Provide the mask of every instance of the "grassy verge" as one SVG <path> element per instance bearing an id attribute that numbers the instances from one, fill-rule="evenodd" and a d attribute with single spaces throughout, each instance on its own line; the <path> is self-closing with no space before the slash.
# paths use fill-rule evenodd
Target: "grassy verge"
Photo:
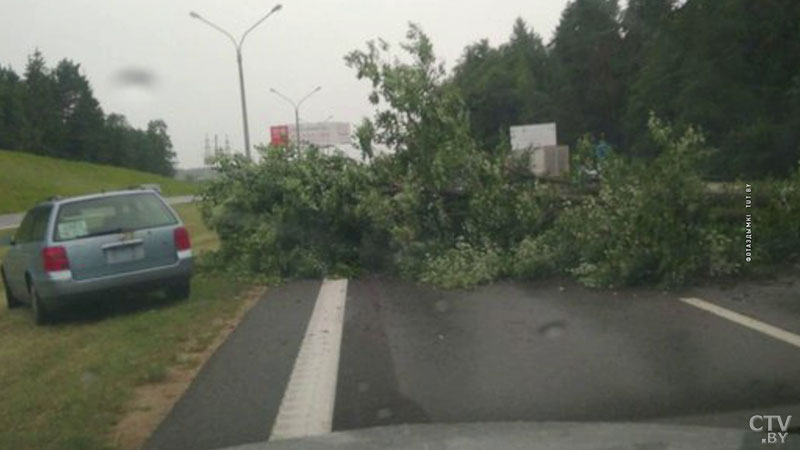
<path id="1" fill-rule="evenodd" d="M 180 216 L 190 231 L 190 235 L 193 251 L 201 256 L 204 252 L 217 249 L 219 243 L 217 235 L 203 224 L 201 213 L 195 205 L 191 204 L 181 204 L 173 207 Z"/>
<path id="2" fill-rule="evenodd" d="M 186 354 L 201 352 L 215 339 L 226 320 L 234 316 L 245 299 L 241 296 L 250 286 L 201 273 L 193 281 L 193 296 L 187 301 L 172 301 L 158 294 L 115 299 L 71 312 L 53 326 L 35 327 L 29 309 L 7 310 L 3 297 L 0 312 L 0 391 L 0 448 L 52 448 L 85 449 L 110 448 L 109 433 L 124 414 L 136 388 L 148 383 L 158 383 L 167 376 L 169 367 L 182 364 Z M 213 248 L 217 243 L 213 233 L 203 227 L 193 205 L 181 205 L 178 209 L 190 229 L 197 250 Z"/>
<path id="3" fill-rule="evenodd" d="M 25 153 L 0 150 L 0 167 L 9 169 L 0 171 L 0 190 L 3 194 L 0 198 L 0 214 L 24 211 L 40 200 L 55 195 L 69 196 L 95 192 L 105 189 L 119 189 L 134 185 L 150 183 L 159 184 L 165 196 L 194 194 L 198 188 L 197 184 L 123 168 L 45 157 Z"/>

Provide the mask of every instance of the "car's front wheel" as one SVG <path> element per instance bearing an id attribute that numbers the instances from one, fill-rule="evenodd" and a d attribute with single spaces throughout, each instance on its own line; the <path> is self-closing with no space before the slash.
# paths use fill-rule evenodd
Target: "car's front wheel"
<path id="1" fill-rule="evenodd" d="M 185 299 L 189 298 L 191 291 L 191 285 L 189 279 L 185 279 L 177 282 L 169 286 L 166 290 L 167 294 L 170 298 L 179 299 Z"/>
<path id="2" fill-rule="evenodd" d="M 35 286 L 31 285 L 30 289 L 31 307 L 33 311 L 36 324 L 39 325 L 43 325 L 49 323 L 52 319 L 52 315 L 46 308 L 42 303 Z"/>
<path id="3" fill-rule="evenodd" d="M 8 309 L 17 308 L 23 304 L 13 295 L 11 291 L 5 275 L 5 271 L 0 271 L 0 277 L 2 280 L 4 287 L 6 301 Z"/>

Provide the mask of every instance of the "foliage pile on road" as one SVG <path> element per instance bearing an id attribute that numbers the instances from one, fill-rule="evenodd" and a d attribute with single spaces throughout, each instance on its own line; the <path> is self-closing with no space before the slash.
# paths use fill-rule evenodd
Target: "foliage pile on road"
<path id="1" fill-rule="evenodd" d="M 691 128 L 682 135 L 653 117 L 650 122 L 650 134 L 661 148 L 658 156 L 653 162 L 629 161 L 613 154 L 601 163 L 599 192 L 583 204 L 564 210 L 552 228 L 523 242 L 516 251 L 514 273 L 519 276 L 535 276 L 554 273 L 572 275 L 588 286 L 603 286 L 652 283 L 679 285 L 698 277 L 728 276 L 740 270 L 743 255 L 738 241 L 743 235 L 737 228 L 722 221 L 714 220 L 712 214 L 713 199 L 708 196 L 698 172 L 702 159 L 710 153 L 705 146 L 703 136 Z"/>
<path id="2" fill-rule="evenodd" d="M 388 44 L 371 42 L 365 51 L 353 51 L 345 60 L 361 77 L 370 80 L 374 88 L 369 100 L 379 108 L 374 121 L 367 120 L 357 132 L 369 164 L 358 163 L 341 156 L 324 155 L 312 149 L 262 148 L 262 161 L 256 165 L 239 158 L 219 161 L 220 177 L 208 186 L 203 207 L 209 224 L 219 233 L 222 242 L 218 264 L 234 270 L 254 271 L 271 276 L 312 276 L 331 273 L 348 274 L 363 269 L 386 269 L 408 277 L 451 286 L 467 286 L 497 278 L 503 273 L 504 249 L 516 245 L 530 231 L 555 219 L 560 203 L 547 189 L 536 190 L 536 181 L 510 173 L 506 148 L 488 154 L 480 149 L 471 135 L 467 113 L 458 94 L 444 83 L 444 69 L 436 61 L 430 41 L 418 28 L 411 26 L 404 48 L 414 60 L 409 64 L 384 59 Z M 394 154 L 373 157 L 372 142 L 378 142 L 393 147 Z"/>
<path id="3" fill-rule="evenodd" d="M 374 87 L 369 97 L 377 111 L 373 120 L 365 120 L 356 133 L 368 164 L 311 149 L 262 147 L 259 164 L 237 157 L 219 161 L 220 178 L 209 184 L 204 196 L 204 217 L 222 240 L 216 263 L 229 269 L 277 277 L 349 275 L 365 270 L 387 270 L 410 278 L 450 288 L 467 287 L 508 276 L 524 278 L 557 274 L 571 276 L 592 287 L 649 283 L 675 286 L 698 278 L 731 276 L 744 270 L 744 204 L 737 218 L 717 214 L 700 175 L 701 162 L 712 153 L 699 132 L 692 128 L 679 132 L 652 116 L 648 127 L 659 157 L 647 163 L 611 152 L 600 164 L 600 181 L 592 182 L 583 176 L 590 141 L 584 139 L 571 184 L 547 184 L 528 175 L 503 142 L 487 151 L 473 136 L 465 103 L 448 82 L 426 35 L 412 25 L 403 48 L 411 57 L 410 64 L 386 57 L 390 47 L 383 41 L 368 43 L 366 50 L 351 52 L 345 61 Z M 800 172 L 795 178 L 775 187 L 784 196 L 765 206 L 761 232 L 777 240 L 786 231 L 781 224 L 792 213 L 796 222 Z M 388 155 L 374 156 L 373 143 L 387 144 L 394 152 Z M 796 227 L 792 239 L 782 254 L 789 255 L 799 250 Z M 769 263 L 768 258 L 756 258 L 753 266 Z M 771 251 L 765 238 L 763 251 Z"/>
<path id="4" fill-rule="evenodd" d="M 261 162 L 255 165 L 242 156 L 219 160 L 220 178 L 207 186 L 202 205 L 204 219 L 221 237 L 221 248 L 213 258 L 232 271 L 259 274 L 276 277 L 310 277 L 332 272 L 345 274 L 357 266 L 365 221 L 358 211 L 359 197 L 366 190 L 369 179 L 366 168 L 343 156 L 326 156 L 315 150 L 300 152 L 276 148 L 263 149 Z"/>

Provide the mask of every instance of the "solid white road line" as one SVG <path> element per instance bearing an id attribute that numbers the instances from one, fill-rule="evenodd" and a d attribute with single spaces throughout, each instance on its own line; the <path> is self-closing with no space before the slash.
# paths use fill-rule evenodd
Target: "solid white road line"
<path id="1" fill-rule="evenodd" d="M 750 317 L 724 308 L 697 298 L 678 298 L 682 302 L 688 304 L 721 317 L 743 326 L 759 332 L 794 346 L 800 348 L 800 336 Z"/>
<path id="2" fill-rule="evenodd" d="M 287 439 L 327 433 L 331 431 L 333 417 L 347 285 L 347 279 L 333 280 L 326 279 L 323 282 L 285 392 L 269 440 Z"/>

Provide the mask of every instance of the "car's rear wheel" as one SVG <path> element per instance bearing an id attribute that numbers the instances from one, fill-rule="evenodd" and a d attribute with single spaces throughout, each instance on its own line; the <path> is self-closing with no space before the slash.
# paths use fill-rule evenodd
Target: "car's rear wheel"
<path id="1" fill-rule="evenodd" d="M 0 271 L 0 277 L 2 280 L 4 287 L 6 301 L 8 309 L 17 308 L 23 304 L 13 295 L 11 291 L 5 275 L 4 271 Z"/>
<path id="2" fill-rule="evenodd" d="M 167 294 L 170 298 L 179 299 L 185 299 L 189 298 L 191 292 L 191 288 L 190 279 L 185 279 L 187 280 L 182 280 L 171 285 L 166 289 Z"/>
<path id="3" fill-rule="evenodd" d="M 42 302 L 34 285 L 30 286 L 31 305 L 34 315 L 35 321 L 37 325 L 43 325 L 48 323 L 52 321 L 52 313 L 46 309 Z"/>

